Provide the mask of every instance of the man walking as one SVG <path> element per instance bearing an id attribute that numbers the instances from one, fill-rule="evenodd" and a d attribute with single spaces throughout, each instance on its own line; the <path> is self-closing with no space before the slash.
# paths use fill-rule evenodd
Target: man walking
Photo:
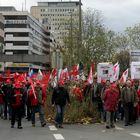
<path id="1" fill-rule="evenodd" d="M 67 101 L 68 102 L 70 106 L 70 100 L 69 95 L 67 91 L 64 87 L 64 83 L 63 81 L 59 81 L 58 83 L 58 87 L 55 89 L 54 89 L 52 97 L 52 106 L 56 105 L 56 109 L 57 113 L 56 114 L 55 123 L 56 127 L 63 128 L 62 123 L 63 125 L 64 112 L 65 106 Z"/>
<path id="2" fill-rule="evenodd" d="M 22 120 L 22 113 L 23 99 L 23 94 L 21 90 L 21 85 L 20 83 L 16 83 L 11 93 L 10 98 L 10 102 L 12 114 L 11 119 L 11 128 L 14 128 L 15 122 L 17 117 L 18 124 L 17 128 L 20 129 L 22 129 L 21 118 Z"/>
<path id="3" fill-rule="evenodd" d="M 114 118 L 115 112 L 117 108 L 117 106 L 119 95 L 119 90 L 118 92 L 117 87 L 114 83 L 110 88 L 106 90 L 103 96 L 103 98 L 106 114 L 106 120 L 107 118 L 106 123 L 106 127 L 107 129 L 112 128 L 114 128 L 115 127 L 114 122 Z"/>
<path id="4" fill-rule="evenodd" d="M 133 119 L 134 104 L 136 101 L 137 94 L 135 89 L 136 88 L 132 87 L 132 84 L 130 80 L 127 80 L 126 83 L 126 87 L 125 87 L 122 89 L 121 100 L 123 104 L 124 110 L 125 122 L 125 126 L 132 125 Z"/>
<path id="5" fill-rule="evenodd" d="M 39 81 L 37 81 L 36 84 L 35 88 L 35 92 L 34 94 L 32 89 L 30 89 L 28 95 L 30 99 L 29 99 L 31 102 L 31 114 L 32 126 L 35 127 L 35 113 L 38 112 L 39 112 L 39 114 L 41 125 L 43 128 L 46 124 L 46 122 L 44 117 L 45 115 L 44 106 L 46 101 L 46 97 L 45 90 L 44 92 Z"/>

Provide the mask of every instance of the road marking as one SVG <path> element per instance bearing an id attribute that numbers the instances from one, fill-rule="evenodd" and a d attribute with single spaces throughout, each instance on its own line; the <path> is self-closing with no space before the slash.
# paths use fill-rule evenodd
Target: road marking
<path id="1" fill-rule="evenodd" d="M 105 131 L 107 130 L 102 130 L 103 133 L 107 132 Z"/>
<path id="2" fill-rule="evenodd" d="M 53 125 L 51 126 L 49 126 L 49 128 L 52 132 L 53 131 L 59 130 Z"/>
<path id="3" fill-rule="evenodd" d="M 125 129 L 117 126 L 114 128 L 117 130 L 123 130 Z"/>
<path id="4" fill-rule="evenodd" d="M 140 134 L 138 133 L 131 133 L 129 134 L 137 137 L 140 137 Z"/>
<path id="5" fill-rule="evenodd" d="M 64 137 L 60 134 L 53 134 L 56 140 L 64 140 Z"/>

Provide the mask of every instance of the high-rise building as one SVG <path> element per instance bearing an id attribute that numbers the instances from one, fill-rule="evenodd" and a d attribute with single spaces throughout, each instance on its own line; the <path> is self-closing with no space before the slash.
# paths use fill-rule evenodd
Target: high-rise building
<path id="1" fill-rule="evenodd" d="M 16 11 L 15 8 L 9 7 L 0 7 L 0 12 L 4 17 L 4 29 L 5 33 L 4 42 L 3 53 L 6 54 L 10 55 L 19 54 L 23 54 L 34 55 L 32 54 L 39 55 L 45 55 L 46 57 L 50 55 L 50 32 L 35 18 L 25 11 Z"/>
<path id="2" fill-rule="evenodd" d="M 47 26 L 47 29 L 51 31 L 56 39 L 60 44 L 63 44 L 63 40 L 66 35 L 68 34 L 68 29 L 69 31 L 72 25 L 74 28 L 78 28 L 79 24 L 79 1 L 57 1 L 55 2 L 38 2 L 38 6 L 32 6 L 31 9 L 31 14 L 45 25 Z"/>
<path id="3" fill-rule="evenodd" d="M 2 52 L 4 41 L 4 16 L 3 18 L 2 14 L 0 14 L 0 54 Z"/>

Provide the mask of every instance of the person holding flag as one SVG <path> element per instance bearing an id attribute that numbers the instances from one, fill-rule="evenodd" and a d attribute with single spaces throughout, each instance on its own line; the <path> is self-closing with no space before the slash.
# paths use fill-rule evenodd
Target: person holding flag
<path id="1" fill-rule="evenodd" d="M 44 110 L 44 105 L 46 101 L 46 97 L 45 90 L 44 92 L 39 81 L 36 81 L 36 86 L 34 87 L 31 82 L 31 89 L 27 92 L 29 92 L 28 95 L 30 99 L 31 103 L 31 114 L 32 126 L 35 127 L 35 113 L 38 112 L 39 112 L 40 119 L 41 125 L 43 128 L 46 124 L 46 122 L 44 116 L 45 115 Z"/>

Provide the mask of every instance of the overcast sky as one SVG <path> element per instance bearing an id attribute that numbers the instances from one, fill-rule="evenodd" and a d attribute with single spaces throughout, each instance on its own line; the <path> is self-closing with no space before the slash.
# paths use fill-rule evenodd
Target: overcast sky
<path id="1" fill-rule="evenodd" d="M 102 13 L 104 17 L 104 22 L 107 27 L 112 29 L 116 31 L 117 32 L 123 31 L 126 27 L 132 26 L 138 23 L 140 23 L 140 0 L 82 0 L 83 5 L 83 9 L 85 9 L 89 7 L 95 9 L 100 10 Z M 17 7 L 16 8 L 16 9 L 21 10 L 22 8 L 22 3 L 25 3 L 25 0 L 0 0 L 0 5 L 4 6 L 8 5 Z M 27 2 L 27 9 L 29 10 L 31 5 L 37 5 L 37 2 L 40 1 L 49 1 L 47 0 L 26 0 Z M 51 1 L 53 0 L 48 0 Z M 61 0 L 57 0 L 59 1 Z"/>

